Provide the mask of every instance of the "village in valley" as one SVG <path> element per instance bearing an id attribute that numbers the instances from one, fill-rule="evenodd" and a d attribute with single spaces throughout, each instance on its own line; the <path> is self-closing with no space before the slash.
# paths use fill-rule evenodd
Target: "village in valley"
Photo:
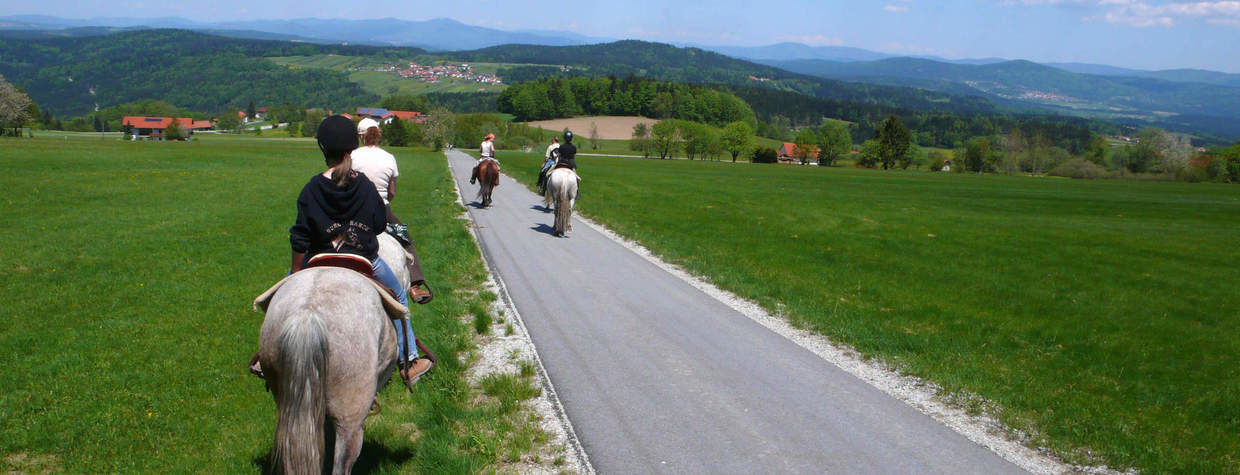
<path id="1" fill-rule="evenodd" d="M 430 83 L 436 83 L 443 80 L 454 79 L 475 82 L 481 84 L 497 85 L 502 83 L 502 79 L 494 74 L 477 72 L 470 64 L 457 64 L 447 63 L 436 65 L 425 65 L 410 61 L 406 66 L 392 65 L 370 68 L 355 68 L 359 71 L 367 70 L 393 73 L 402 78 L 418 80 Z"/>

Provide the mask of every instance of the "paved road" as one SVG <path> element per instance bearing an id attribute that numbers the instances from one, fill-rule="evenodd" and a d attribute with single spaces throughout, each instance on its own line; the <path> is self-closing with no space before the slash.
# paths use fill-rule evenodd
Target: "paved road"
<path id="1" fill-rule="evenodd" d="M 876 389 L 659 268 L 580 222 L 568 240 L 551 236 L 552 216 L 537 209 L 542 200 L 505 175 L 489 209 L 476 208 L 476 187 L 467 183 L 474 160 L 459 151 L 450 151 L 448 161 L 467 204 L 486 258 L 500 275 L 525 323 L 566 411 L 591 462 L 600 473 L 766 473 L 779 472 L 912 473 L 1019 473 L 1019 468 L 914 409 Z M 588 171 L 582 171 L 586 179 L 582 194 L 589 200 Z"/>

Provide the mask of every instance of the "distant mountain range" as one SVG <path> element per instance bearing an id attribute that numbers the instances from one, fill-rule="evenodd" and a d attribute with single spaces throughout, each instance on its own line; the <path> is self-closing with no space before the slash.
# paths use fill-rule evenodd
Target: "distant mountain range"
<path id="1" fill-rule="evenodd" d="M 29 15 L 0 17 L 0 39 L 25 40 L 71 39 L 168 27 L 242 39 L 281 40 L 310 45 L 378 46 L 398 55 L 430 51 L 443 58 L 464 61 L 579 66 L 592 75 L 637 76 L 692 83 L 780 89 L 816 97 L 916 110 L 958 113 L 986 113 L 998 106 L 1009 111 L 1049 112 L 1094 118 L 1145 122 L 1230 136 L 1240 128 L 1240 75 L 1193 69 L 1147 71 L 1084 63 L 1045 64 L 996 58 L 958 59 L 898 57 L 857 48 L 783 43 L 760 47 L 710 46 L 678 48 L 672 45 L 634 41 L 609 42 L 572 33 L 541 31 L 508 31 L 472 26 L 446 19 L 411 21 L 392 19 L 366 20 L 335 20 L 313 19 L 204 23 L 174 17 L 150 19 L 126 18 L 75 20 Z M 19 64 L 12 64 L 9 75 L 21 72 Z"/>
<path id="2" fill-rule="evenodd" d="M 41 15 L 13 15 L 0 17 L 0 37 L 15 37 L 13 30 L 48 30 L 44 36 L 86 36 L 106 33 L 106 29 L 167 28 L 186 29 L 235 38 L 281 40 L 323 43 L 343 43 L 388 46 L 413 46 L 432 51 L 461 51 L 508 44 L 555 46 L 583 45 L 614 42 L 620 38 L 594 37 L 567 31 L 535 30 L 506 30 L 469 25 L 450 19 L 443 18 L 420 21 L 394 19 L 354 20 L 324 19 L 260 20 L 225 22 L 199 22 L 178 17 L 142 18 L 116 17 L 112 18 L 70 19 Z M 822 60 L 838 62 L 874 61 L 905 56 L 843 46 L 811 46 L 791 41 L 763 46 L 730 46 L 695 44 L 678 44 L 757 62 L 806 60 Z M 1070 72 L 1098 75 L 1143 77 L 1180 82 L 1195 82 L 1240 87 L 1240 75 L 1203 70 L 1185 69 L 1150 71 L 1087 63 L 1043 63 Z M 1003 58 L 950 59 L 932 56 L 914 56 L 950 64 L 986 65 L 1011 61 Z"/>
<path id="3" fill-rule="evenodd" d="M 570 32 L 560 32 L 533 30 L 510 31 L 467 25 L 451 19 L 434 19 L 422 21 L 412 21 L 389 18 L 368 20 L 346 20 L 309 18 L 285 20 L 262 20 L 204 23 L 177 17 L 68 19 L 37 15 L 0 16 L 0 30 L 67 30 L 66 35 L 78 36 L 91 31 L 82 29 L 89 27 L 106 27 L 118 29 L 153 28 L 167 28 L 184 29 L 240 38 L 393 46 L 411 46 L 433 51 L 448 51 L 478 49 L 502 44 L 573 45 L 614 41 L 610 39 L 589 37 Z"/>

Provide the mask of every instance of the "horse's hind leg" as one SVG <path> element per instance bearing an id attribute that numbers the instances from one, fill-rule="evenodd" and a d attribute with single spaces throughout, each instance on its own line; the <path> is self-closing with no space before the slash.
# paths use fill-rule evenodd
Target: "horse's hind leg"
<path id="1" fill-rule="evenodd" d="M 336 437 L 333 464 L 333 474 L 350 474 L 360 454 L 363 441 L 363 423 L 366 412 L 362 411 L 362 417 L 354 418 L 336 424 L 335 429 Z"/>

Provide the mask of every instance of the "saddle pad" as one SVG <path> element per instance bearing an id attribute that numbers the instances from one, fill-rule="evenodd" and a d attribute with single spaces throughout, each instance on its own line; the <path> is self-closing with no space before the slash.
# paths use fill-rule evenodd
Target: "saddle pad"
<path id="1" fill-rule="evenodd" d="M 321 267 L 339 267 L 353 270 L 373 279 L 373 267 L 369 260 L 363 257 L 354 254 L 342 253 L 320 253 L 311 258 L 307 263 L 306 268 Z"/>
<path id="2" fill-rule="evenodd" d="M 394 297 L 388 289 L 380 283 L 372 279 L 365 279 L 375 290 L 380 295 L 384 309 L 390 319 L 396 320 L 404 318 L 409 311 L 407 307 Z M 255 299 L 253 303 L 254 310 L 261 313 L 266 311 L 275 293 L 291 278 L 297 274 L 290 274 L 275 284 L 270 288 Z"/>

